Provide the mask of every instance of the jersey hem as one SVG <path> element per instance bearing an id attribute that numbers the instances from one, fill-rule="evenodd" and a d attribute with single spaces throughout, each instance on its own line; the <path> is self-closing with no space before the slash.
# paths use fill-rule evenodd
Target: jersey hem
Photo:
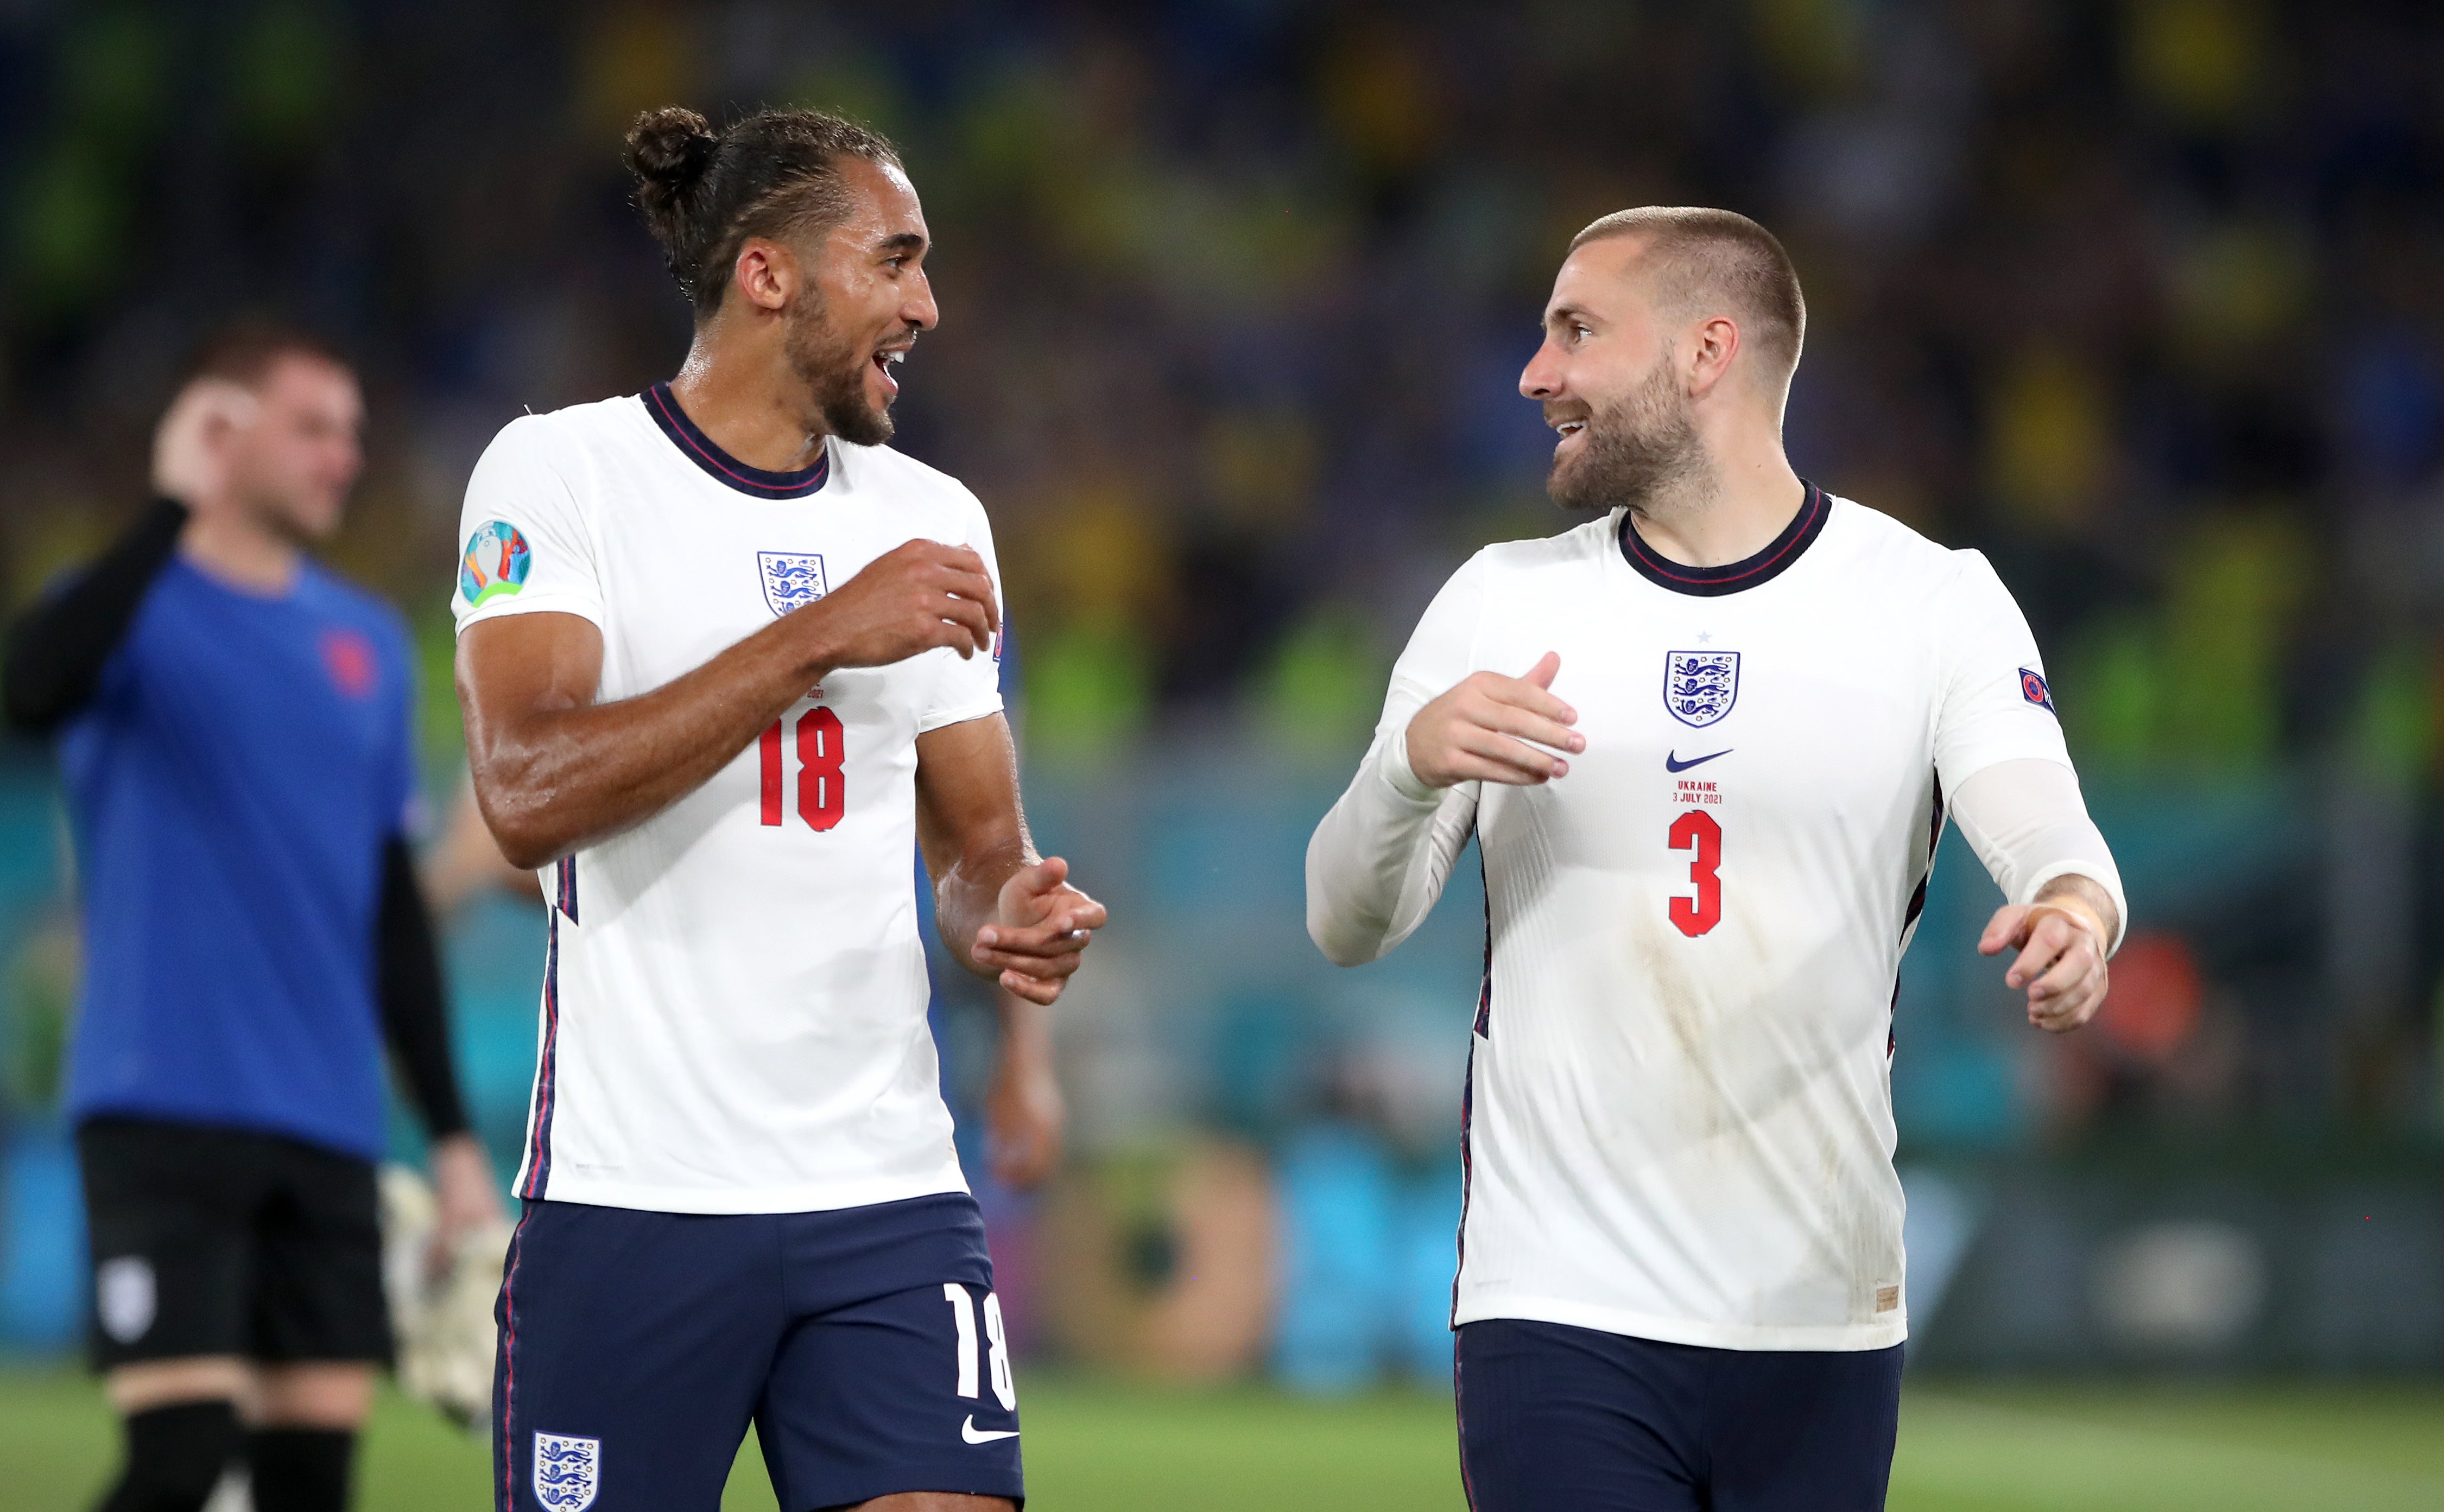
<path id="1" fill-rule="evenodd" d="M 938 728 L 985 717 L 1003 710 L 1007 707 L 997 692 L 991 700 L 959 706 L 948 710 L 927 714 L 918 721 L 916 728 L 920 734 Z"/>
<path id="2" fill-rule="evenodd" d="M 1847 1353 L 1879 1350 L 1904 1342 L 1909 1335 L 1905 1312 L 1890 1322 L 1866 1325 L 1787 1326 L 1725 1325 L 1660 1317 L 1566 1300 L 1512 1295 L 1464 1299 L 1453 1310 L 1453 1326 L 1490 1319 L 1518 1319 L 1548 1322 L 1665 1342 L 1740 1351 Z"/>
<path id="3" fill-rule="evenodd" d="M 940 1194 L 972 1194 L 962 1173 L 954 1164 L 947 1171 L 924 1180 L 868 1181 L 849 1184 L 730 1189 L 663 1187 L 575 1177 L 563 1168 L 553 1170 L 538 1200 L 644 1211 L 710 1215 L 768 1214 L 841 1210 Z"/>
<path id="4" fill-rule="evenodd" d="M 601 630 L 607 629 L 605 613 L 601 606 L 571 596 L 547 594 L 531 597 L 516 596 L 492 599 L 470 609 L 460 616 L 455 626 L 455 634 L 462 636 L 471 625 L 490 619 L 526 614 L 551 612 L 566 613 L 584 618 Z"/>

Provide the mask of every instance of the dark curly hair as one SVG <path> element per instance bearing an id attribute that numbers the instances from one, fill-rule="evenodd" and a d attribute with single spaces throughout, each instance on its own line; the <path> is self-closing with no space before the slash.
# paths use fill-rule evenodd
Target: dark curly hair
<path id="1" fill-rule="evenodd" d="M 623 160 L 637 179 L 637 201 L 677 282 L 702 321 L 719 309 L 738 250 L 750 236 L 773 238 L 830 228 L 847 216 L 850 197 L 836 165 L 845 156 L 898 167 L 897 148 L 879 134 L 852 121 L 821 112 L 797 109 L 759 111 L 715 132 L 702 115 L 683 107 L 670 106 L 640 113 L 627 134 Z"/>

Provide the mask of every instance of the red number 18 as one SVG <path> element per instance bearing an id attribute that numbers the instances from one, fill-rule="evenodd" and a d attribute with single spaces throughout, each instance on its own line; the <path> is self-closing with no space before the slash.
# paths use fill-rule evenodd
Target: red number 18
<path id="1" fill-rule="evenodd" d="M 813 831 L 827 831 L 840 821 L 844 808 L 844 730 L 839 717 L 826 707 L 817 707 L 799 718 L 796 728 L 796 744 L 800 765 L 797 806 L 800 817 Z M 776 722 L 763 732 L 759 741 L 762 777 L 761 822 L 768 827 L 783 824 L 783 760 L 784 722 Z"/>
<path id="2" fill-rule="evenodd" d="M 1697 892 L 1694 899 L 1676 895 L 1670 899 L 1668 911 L 1672 922 L 1686 935 L 1695 937 L 1707 933 L 1720 922 L 1722 912 L 1722 891 L 1718 869 L 1721 861 L 1722 831 L 1711 815 L 1696 808 L 1682 812 L 1669 829 L 1669 845 L 1676 850 L 1694 849 L 1689 876 Z"/>

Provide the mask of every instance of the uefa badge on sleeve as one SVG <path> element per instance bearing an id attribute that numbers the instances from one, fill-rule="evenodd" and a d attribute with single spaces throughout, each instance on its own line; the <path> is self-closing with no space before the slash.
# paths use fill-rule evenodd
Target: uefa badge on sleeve
<path id="1" fill-rule="evenodd" d="M 496 520 L 484 524 L 472 534 L 462 553 L 458 590 L 472 610 L 495 598 L 519 594 L 532 566 L 532 550 L 520 531 L 508 522 Z"/>
<path id="2" fill-rule="evenodd" d="M 768 605 L 776 617 L 783 617 L 823 597 L 827 590 L 823 558 L 816 554 L 802 553 L 758 552 L 761 583 Z"/>
<path id="3" fill-rule="evenodd" d="M 2039 673 L 2025 667 L 2018 669 L 2023 696 L 2026 701 L 2043 708 L 2059 717 L 2059 713 L 2050 696 L 2048 683 Z"/>
<path id="4" fill-rule="evenodd" d="M 1739 652 L 1668 651 L 1663 700 L 1675 718 L 1692 727 L 1704 728 L 1719 721 L 1731 711 L 1737 698 L 1740 662 Z"/>
<path id="5" fill-rule="evenodd" d="M 600 1487 L 602 1453 L 600 1438 L 564 1436 L 538 1432 L 534 1435 L 533 1485 L 538 1503 L 549 1512 L 582 1512 L 596 1501 Z"/>

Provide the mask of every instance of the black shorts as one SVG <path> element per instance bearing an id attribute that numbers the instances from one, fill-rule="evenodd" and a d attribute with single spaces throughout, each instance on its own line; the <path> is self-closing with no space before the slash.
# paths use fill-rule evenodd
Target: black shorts
<path id="1" fill-rule="evenodd" d="M 1883 1505 L 1897 1435 L 1903 1346 L 1859 1352 L 1743 1351 L 1669 1343 L 1541 1321 L 1492 1319 L 1464 1323 L 1456 1332 L 1455 1383 L 1464 1483 L 1475 1512 L 1878 1512 Z"/>
<path id="2" fill-rule="evenodd" d="M 113 1116 L 86 1120 L 77 1132 L 94 1266 L 89 1335 L 96 1370 L 161 1359 L 231 1355 L 261 1362 L 347 1361 L 388 1363 L 392 1348 L 383 1291 L 375 1171 L 366 1160 L 283 1136 L 242 1129 Z"/>

